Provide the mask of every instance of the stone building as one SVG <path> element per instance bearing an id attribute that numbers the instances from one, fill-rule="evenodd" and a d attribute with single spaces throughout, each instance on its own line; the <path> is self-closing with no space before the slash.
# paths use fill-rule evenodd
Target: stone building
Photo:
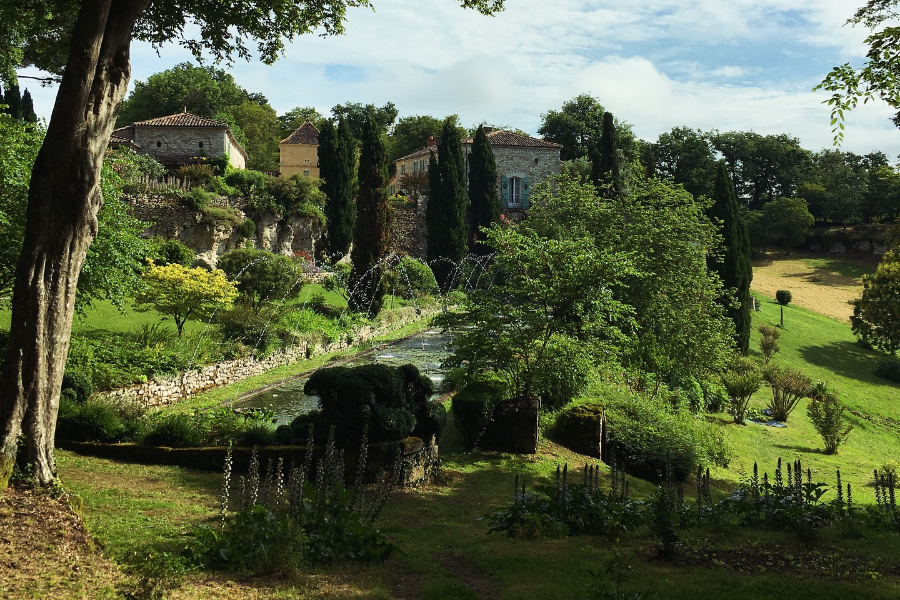
<path id="1" fill-rule="evenodd" d="M 137 122 L 132 125 L 115 130 L 113 135 L 120 145 L 129 140 L 135 144 L 139 153 L 151 155 L 169 168 L 173 169 L 190 162 L 194 158 L 200 156 L 226 156 L 233 167 L 242 169 L 246 167 L 247 155 L 243 147 L 238 143 L 228 125 L 222 122 L 189 113 L 183 113 Z"/>
<path id="2" fill-rule="evenodd" d="M 307 119 L 304 124 L 279 143 L 280 157 L 279 172 L 284 177 L 289 177 L 296 174 L 318 179 L 320 175 L 318 159 L 318 140 L 319 130 Z"/>
<path id="3" fill-rule="evenodd" d="M 484 127 L 495 157 L 498 177 L 497 182 L 502 211 L 513 218 L 530 207 L 530 195 L 532 187 L 560 172 L 560 157 L 561 145 L 521 134 Z M 438 139 L 430 138 L 424 148 L 395 161 L 395 175 L 390 184 L 390 194 L 404 192 L 403 185 L 405 175 L 427 172 L 430 154 L 437 152 Z M 467 159 L 466 171 L 468 175 L 468 157 L 471 153 L 474 138 L 470 137 L 463 141 Z"/>

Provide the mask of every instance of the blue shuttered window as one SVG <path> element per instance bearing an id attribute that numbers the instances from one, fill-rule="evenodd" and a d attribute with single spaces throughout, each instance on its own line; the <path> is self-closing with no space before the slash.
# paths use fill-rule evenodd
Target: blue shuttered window
<path id="1" fill-rule="evenodd" d="M 522 179 L 521 198 L 522 209 L 528 209 L 530 205 L 530 184 L 529 179 L 526 177 Z"/>
<path id="2" fill-rule="evenodd" d="M 506 177 L 501 177 L 501 206 L 504 210 L 509 208 L 509 179 Z"/>

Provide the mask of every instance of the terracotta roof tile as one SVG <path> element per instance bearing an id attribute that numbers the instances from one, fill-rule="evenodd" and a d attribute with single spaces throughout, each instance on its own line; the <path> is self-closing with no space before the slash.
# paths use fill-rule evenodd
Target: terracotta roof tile
<path id="1" fill-rule="evenodd" d="M 218 121 L 189 113 L 184 112 L 178 114 L 160 117 L 143 121 L 135 122 L 133 126 L 154 126 L 177 127 L 206 127 L 227 128 L 228 124 Z"/>
<path id="2" fill-rule="evenodd" d="M 486 135 L 492 146 L 532 147 L 545 148 L 560 148 L 564 147 L 560 144 L 507 131 L 500 130 L 496 130 Z M 474 137 L 470 137 L 464 142 L 468 145 L 474 144 Z"/>
<path id="3" fill-rule="evenodd" d="M 318 139 L 319 131 L 308 119 L 303 125 L 302 125 L 289 136 L 280 142 L 284 144 L 297 144 L 318 145 Z"/>
<path id="4" fill-rule="evenodd" d="M 423 157 L 427 157 L 431 154 L 437 152 L 437 146 L 431 146 L 416 151 L 412 153 L 405 156 L 398 158 L 394 162 L 414 159 Z"/>

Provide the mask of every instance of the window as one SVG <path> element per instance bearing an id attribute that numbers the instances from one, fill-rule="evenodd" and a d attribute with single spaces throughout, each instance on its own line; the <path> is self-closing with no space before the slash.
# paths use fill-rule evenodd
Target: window
<path id="1" fill-rule="evenodd" d="M 156 147 L 159 148 L 163 145 L 162 144 L 161 141 L 157 141 L 156 143 Z"/>
<path id="2" fill-rule="evenodd" d="M 305 177 L 309 177 L 310 175 L 310 170 L 303 170 L 303 174 Z"/>
<path id="3" fill-rule="evenodd" d="M 509 180 L 509 188 L 508 205 L 511 207 L 521 207 L 522 201 L 522 179 L 518 177 L 511 177 Z"/>
<path id="4" fill-rule="evenodd" d="M 405 163 L 401 163 L 400 168 L 401 166 L 401 175 L 405 174 L 406 170 L 406 165 Z"/>
<path id="5" fill-rule="evenodd" d="M 204 144 L 201 140 L 199 143 L 199 147 L 201 150 L 204 146 Z"/>

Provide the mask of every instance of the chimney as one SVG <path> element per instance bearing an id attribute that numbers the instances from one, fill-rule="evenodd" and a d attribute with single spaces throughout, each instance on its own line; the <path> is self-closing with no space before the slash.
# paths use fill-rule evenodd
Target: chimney
<path id="1" fill-rule="evenodd" d="M 485 134 L 489 134 L 493 132 L 494 128 L 491 126 L 483 126 L 483 130 Z"/>
<path id="2" fill-rule="evenodd" d="M 427 141 L 426 147 L 434 147 L 439 145 L 440 143 L 440 137 L 436 138 L 434 136 L 430 136 Z"/>

